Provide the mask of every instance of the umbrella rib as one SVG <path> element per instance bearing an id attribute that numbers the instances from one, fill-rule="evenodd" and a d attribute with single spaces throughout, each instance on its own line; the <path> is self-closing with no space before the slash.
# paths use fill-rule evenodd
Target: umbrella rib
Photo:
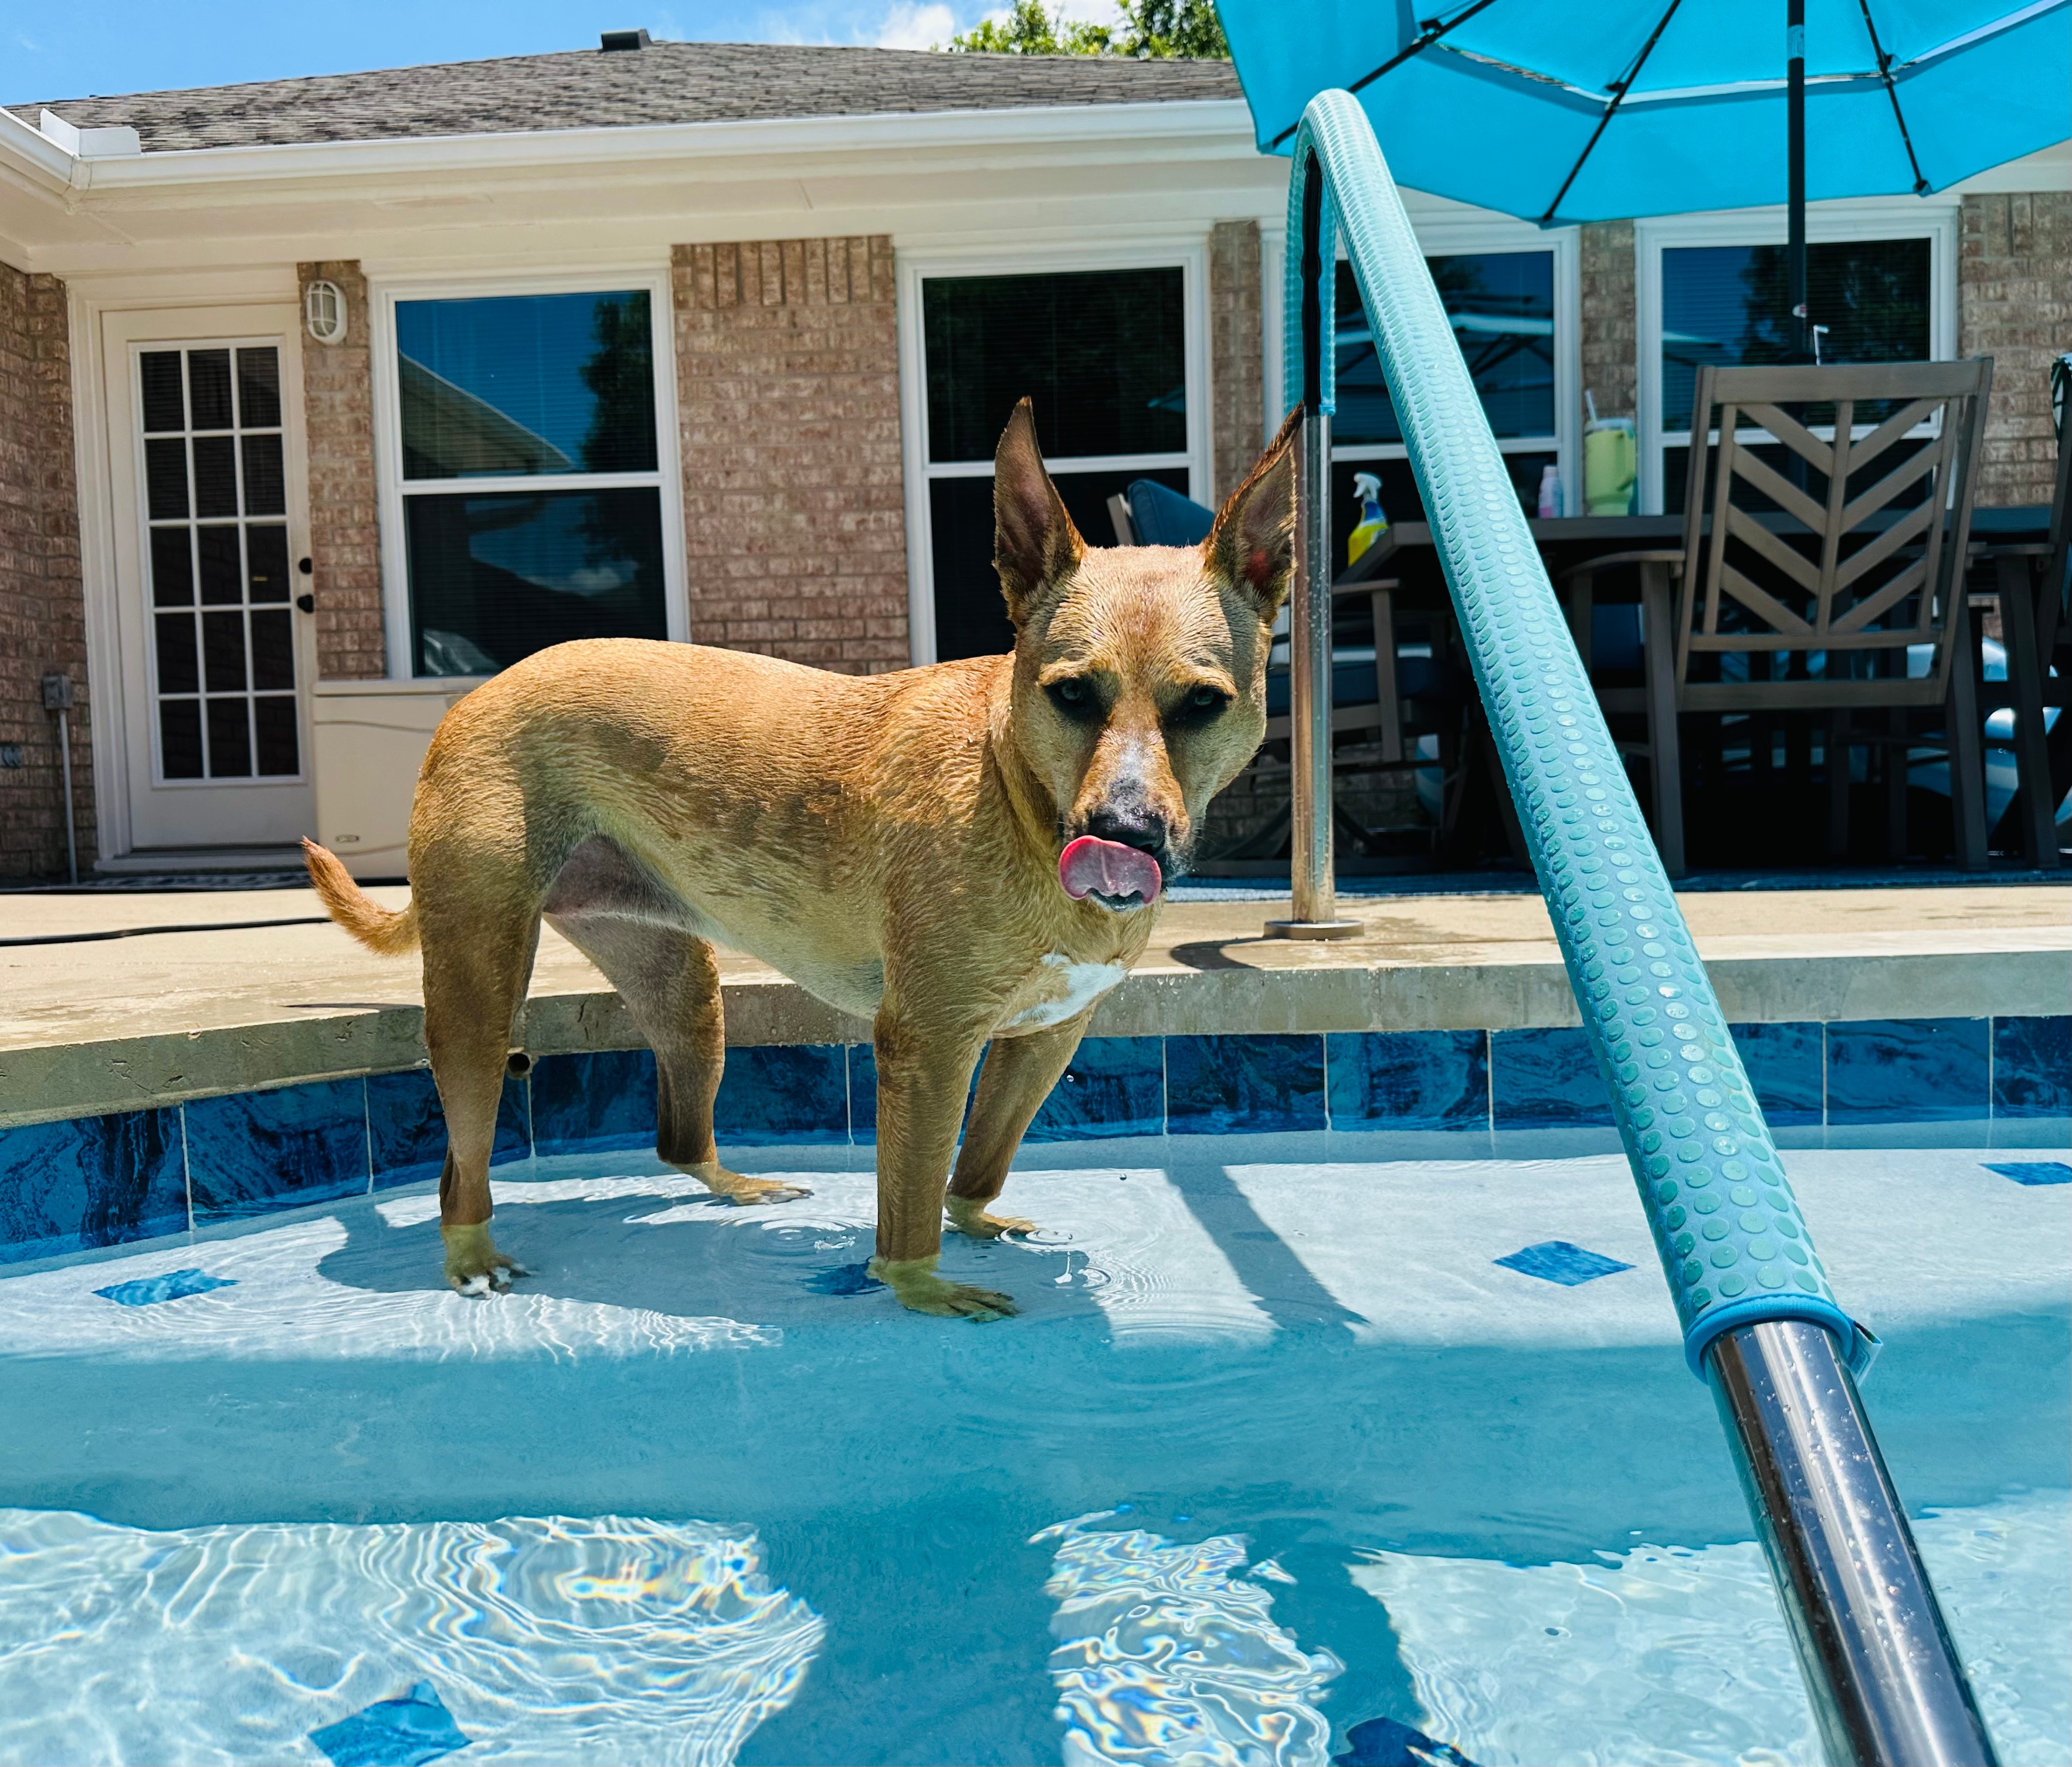
<path id="1" fill-rule="evenodd" d="M 1540 225 L 1548 225 L 1603 134 L 1624 101 L 1632 85 L 1680 5 L 1680 0 L 1672 0 L 1624 75 L 1611 86 L 1613 97 L 1589 139 L 1540 220 Z"/>
<path id="2" fill-rule="evenodd" d="M 1476 0 L 1454 18 L 1441 23 L 1436 19 L 1426 21 L 1418 36 L 1410 44 L 1376 68 L 1350 83 L 1345 89 L 1355 94 L 1435 43 L 1494 3 L 1495 0 Z M 1284 129 L 1268 144 L 1269 150 L 1276 148 L 1296 133 L 1300 125 L 1300 119 Z"/>
<path id="3" fill-rule="evenodd" d="M 1879 74 L 1889 101 L 1901 138 L 1906 149 L 1914 177 L 1914 192 L 1918 195 L 1926 195 L 1932 188 L 1922 172 L 1901 105 L 1891 69 L 1891 57 L 1882 47 L 1870 10 L 1869 0 L 1858 0 L 1876 59 Z"/>

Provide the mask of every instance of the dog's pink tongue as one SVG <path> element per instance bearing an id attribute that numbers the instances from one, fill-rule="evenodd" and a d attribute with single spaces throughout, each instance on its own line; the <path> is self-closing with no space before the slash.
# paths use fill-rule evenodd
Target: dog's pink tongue
<path id="1" fill-rule="evenodd" d="M 1109 897 L 1124 897 L 1135 893 L 1147 904 L 1155 900 L 1163 886 L 1160 868 L 1151 855 L 1139 848 L 1083 836 L 1071 842 L 1060 854 L 1059 876 L 1063 889 L 1075 900 L 1096 891 Z"/>

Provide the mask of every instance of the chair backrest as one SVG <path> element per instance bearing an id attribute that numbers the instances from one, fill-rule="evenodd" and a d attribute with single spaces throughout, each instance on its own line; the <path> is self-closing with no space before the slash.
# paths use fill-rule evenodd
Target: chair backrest
<path id="1" fill-rule="evenodd" d="M 1184 547 L 1199 545 L 1210 535 L 1216 512 L 1153 479 L 1138 479 L 1128 484 L 1127 494 L 1129 512 L 1138 544 Z"/>
<path id="2" fill-rule="evenodd" d="M 1679 608 L 1678 683 L 1686 681 L 1694 655 L 1742 653 L 1752 678 L 1769 679 L 1777 653 L 1823 653 L 1823 683 L 1864 671 L 1906 680 L 1909 647 L 1934 646 L 1927 680 L 1914 681 L 1913 696 L 1940 700 L 1951 664 L 1949 614 L 1959 592 L 1992 371 L 1990 357 L 1963 362 L 1829 366 L 1703 367 L 1695 384 L 1685 537 L 1687 561 Z M 1829 440 L 1815 434 L 1807 418 L 1823 417 L 1832 425 Z"/>

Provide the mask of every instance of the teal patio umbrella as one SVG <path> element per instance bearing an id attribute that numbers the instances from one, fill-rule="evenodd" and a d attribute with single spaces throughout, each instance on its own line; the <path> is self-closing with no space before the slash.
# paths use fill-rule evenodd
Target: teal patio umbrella
<path id="1" fill-rule="evenodd" d="M 1402 184 L 1549 225 L 1787 203 L 1789 299 L 1805 336 L 1804 204 L 1809 199 L 1932 191 L 2072 135 L 2072 0 L 1457 0 L 1427 12 L 1405 0 L 1219 0 L 1218 7 L 1264 152 L 1289 152 L 1305 105 L 1319 91 L 1342 86 L 1360 98 L 1396 177 Z"/>

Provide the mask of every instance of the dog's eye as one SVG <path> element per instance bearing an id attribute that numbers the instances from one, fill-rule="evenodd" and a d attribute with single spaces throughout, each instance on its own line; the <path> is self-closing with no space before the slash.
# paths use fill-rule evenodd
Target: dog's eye
<path id="1" fill-rule="evenodd" d="M 1186 694 L 1170 715 L 1170 721 L 1184 727 L 1202 725 L 1215 719 L 1230 704 L 1230 696 L 1221 689 L 1209 684 L 1198 685 Z"/>
<path id="2" fill-rule="evenodd" d="M 1097 715 L 1100 710 L 1099 700 L 1087 681 L 1080 678 L 1067 677 L 1046 684 L 1046 691 L 1055 707 L 1067 717 L 1080 721 Z"/>

